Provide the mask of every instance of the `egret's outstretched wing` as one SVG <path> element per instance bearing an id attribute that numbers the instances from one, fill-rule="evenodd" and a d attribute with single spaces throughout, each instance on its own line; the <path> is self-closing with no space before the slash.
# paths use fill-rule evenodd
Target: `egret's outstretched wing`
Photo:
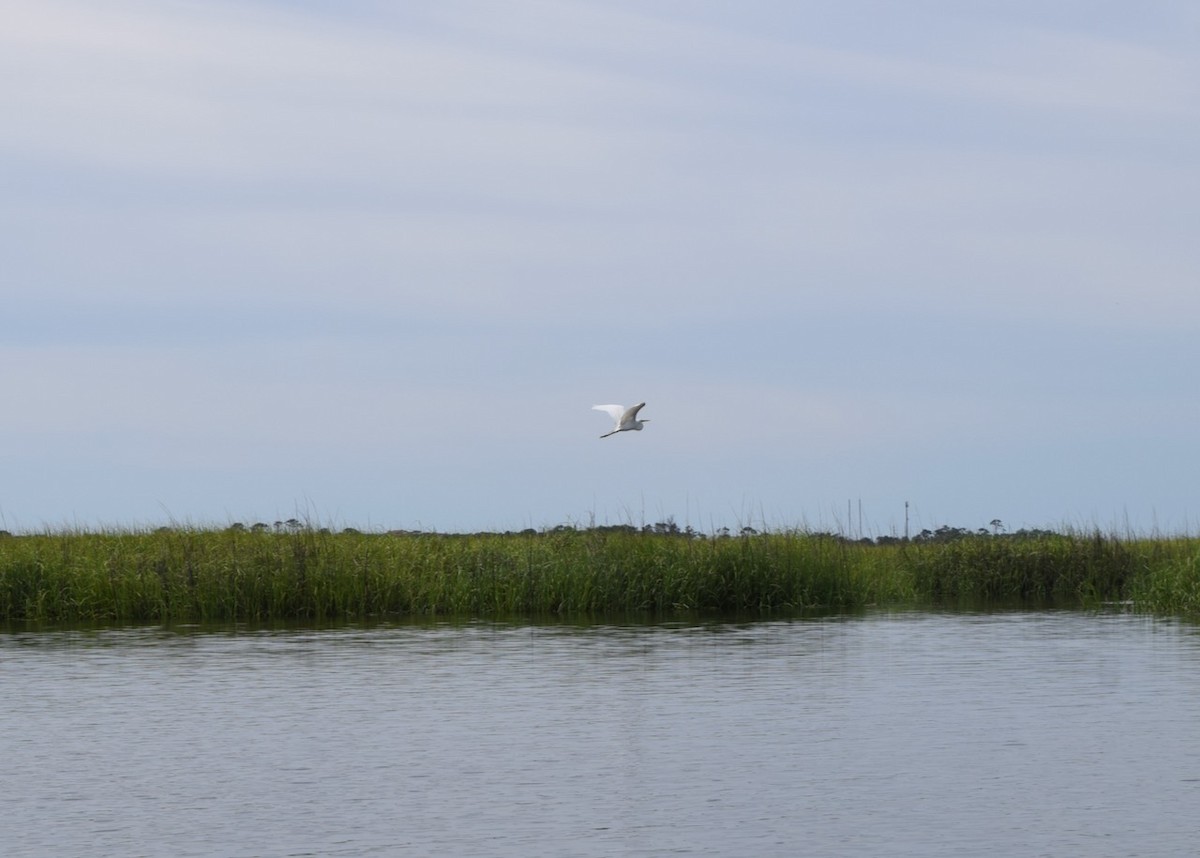
<path id="1" fill-rule="evenodd" d="M 602 411 L 610 415 L 613 420 L 618 423 L 622 420 L 625 409 L 622 405 L 609 404 L 607 405 L 595 405 L 591 408 L 594 410 Z"/>
<path id="2" fill-rule="evenodd" d="M 637 412 L 647 404 L 643 402 L 631 407 L 622 414 L 620 418 L 621 425 L 631 423 L 637 419 Z"/>

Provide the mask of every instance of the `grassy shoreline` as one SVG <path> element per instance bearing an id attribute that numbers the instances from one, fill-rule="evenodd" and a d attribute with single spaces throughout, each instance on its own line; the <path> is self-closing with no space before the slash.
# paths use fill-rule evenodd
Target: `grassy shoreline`
<path id="1" fill-rule="evenodd" d="M 960 534 L 945 540 L 848 541 L 832 535 L 797 532 L 707 536 L 641 532 L 628 528 L 573 529 L 503 534 L 359 533 L 297 528 L 274 530 L 222 529 L 180 528 L 140 532 L 70 532 L 0 537 L 0 622 L 193 622 L 360 619 L 391 616 L 646 615 L 661 617 L 694 612 L 764 612 L 855 609 L 871 605 L 923 604 L 942 599 L 1091 605 L 1127 601 L 1137 610 L 1166 615 L 1200 616 L 1200 538 L 1118 538 L 1098 534 Z"/>

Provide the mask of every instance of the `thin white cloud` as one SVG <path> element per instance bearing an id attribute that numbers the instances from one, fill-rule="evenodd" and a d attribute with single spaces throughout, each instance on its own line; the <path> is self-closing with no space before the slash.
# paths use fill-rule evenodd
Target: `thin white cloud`
<path id="1" fill-rule="evenodd" d="M 528 182 L 539 166 L 554 180 L 583 165 L 652 157 L 664 142 L 683 149 L 685 139 L 655 140 L 655 129 L 673 126 L 676 136 L 729 119 L 753 126 L 775 111 L 828 112 L 819 87 L 835 87 L 829 98 L 847 99 L 847 84 L 879 101 L 910 97 L 950 98 L 953 102 L 998 103 L 1068 112 L 1105 111 L 1114 116 L 1193 116 L 1197 93 L 1196 59 L 1108 39 L 1009 29 L 969 57 L 916 58 L 807 45 L 801 35 L 748 37 L 674 20 L 574 3 L 451 6 L 449 29 L 431 31 L 335 22 L 279 8 L 251 13 L 238 4 L 92 4 L 48 1 L 16 5 L 17 15 L 0 37 L 6 84 L 0 88 L 1 106 L 24 120 L 5 132 L 7 146 L 71 155 L 125 170 L 164 171 L 183 169 L 200 176 L 351 179 L 368 173 L 385 182 L 430 169 L 445 182 L 456 169 L 482 190 L 512 174 Z M 661 163 L 634 160 L 635 172 L 647 173 Z M 605 182 L 587 186 L 599 194 Z"/>
<path id="2" fill-rule="evenodd" d="M 334 179 L 383 171 L 383 179 L 406 172 L 406 167 L 455 166 L 480 158 L 484 174 L 513 159 L 531 164 L 566 150 L 585 160 L 595 155 L 587 147 L 605 143 L 604 132 L 586 138 L 576 127 L 598 109 L 627 113 L 635 103 L 648 104 L 666 95 L 619 75 L 597 73 L 559 62 L 533 62 L 513 53 L 498 53 L 400 32 L 338 26 L 284 12 L 250 18 L 236 6 L 158 6 L 115 4 L 102 11 L 93 4 L 47 3 L 43 13 L 30 12 L 1 38 L 10 84 L 0 89 L 6 106 L 26 119 L 6 135 L 10 143 L 81 156 L 112 167 L 143 170 L 190 169 L 220 177 L 283 176 L 302 181 L 309 170 Z"/>

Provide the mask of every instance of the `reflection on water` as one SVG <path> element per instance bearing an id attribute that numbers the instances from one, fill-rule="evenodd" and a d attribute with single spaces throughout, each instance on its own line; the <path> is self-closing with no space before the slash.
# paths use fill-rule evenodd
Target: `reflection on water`
<path id="1" fill-rule="evenodd" d="M 6 776 L 0 781 L 0 838 L 7 856 L 212 855 L 243 856 L 375 855 L 568 856 L 655 855 L 1170 856 L 1195 854 L 1200 785 L 1200 638 L 1190 626 L 1134 616 L 1045 613 L 906 613 L 760 623 L 633 626 L 434 625 L 263 631 L 131 630 L 0 634 L 0 715 Z"/>

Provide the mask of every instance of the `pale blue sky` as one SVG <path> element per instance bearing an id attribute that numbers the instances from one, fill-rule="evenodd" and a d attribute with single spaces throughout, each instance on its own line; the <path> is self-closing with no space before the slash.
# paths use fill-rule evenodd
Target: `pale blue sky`
<path id="1" fill-rule="evenodd" d="M 873 534 L 902 532 L 907 500 L 914 530 L 946 524 L 1197 531 L 1200 314 L 1200 10 L 1185 2 L 619 2 L 170 2 L 166 0 L 0 0 L 0 258 L 3 264 L 0 527 L 130 526 L 307 518 L 318 525 L 455 530 L 618 522 L 851 529 Z M 598 440 L 609 424 L 591 405 L 645 401 L 646 431 Z"/>

